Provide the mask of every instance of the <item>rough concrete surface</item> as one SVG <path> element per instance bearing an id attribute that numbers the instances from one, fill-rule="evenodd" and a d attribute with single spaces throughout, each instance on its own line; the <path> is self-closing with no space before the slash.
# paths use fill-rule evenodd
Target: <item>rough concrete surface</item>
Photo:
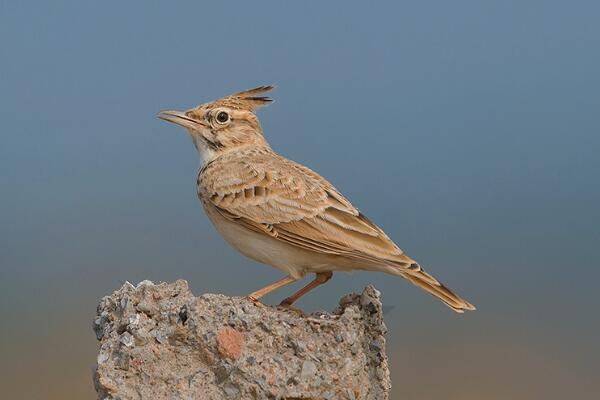
<path id="1" fill-rule="evenodd" d="M 355 400 L 364 399 L 381 400 L 388 399 L 390 384 L 384 336 L 386 330 L 383 320 L 379 292 L 370 285 L 360 294 L 350 294 L 340 299 L 340 305 L 333 313 L 314 313 L 306 317 L 297 311 L 256 304 L 244 298 L 210 294 L 194 297 L 184 280 L 173 283 L 155 284 L 146 280 L 136 286 L 126 283 L 111 295 L 103 298 L 98 307 L 94 327 L 100 346 L 94 380 L 99 399 L 296 399 L 342 399 Z"/>

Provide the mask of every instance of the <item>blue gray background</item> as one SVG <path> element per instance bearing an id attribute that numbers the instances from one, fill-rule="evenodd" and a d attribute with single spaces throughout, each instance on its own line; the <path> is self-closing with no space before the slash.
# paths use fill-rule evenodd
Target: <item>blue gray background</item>
<path id="1" fill-rule="evenodd" d="M 278 84 L 274 104 L 258 113 L 274 149 L 321 172 L 427 269 L 478 306 L 478 311 L 461 317 L 397 277 L 367 273 L 341 274 L 299 304 L 306 309 L 333 309 L 339 296 L 373 282 L 383 293 L 385 304 L 395 307 L 386 315 L 394 399 L 545 399 L 590 398 L 599 392 L 599 337 L 600 152 L 600 6 L 594 1 L 503 1 L 303 2 L 159 2 L 0 1 L 0 385 L 4 398 L 49 399 L 94 399 L 91 377 L 97 346 L 91 327 L 97 301 L 125 281 L 187 279 L 196 294 L 213 291 L 240 296 L 282 276 L 279 271 L 250 262 L 230 249 L 210 226 L 194 194 L 198 156 L 184 131 L 154 118 L 158 109 L 187 107 L 261 84 Z M 275 304 L 295 287 L 266 298 Z"/>

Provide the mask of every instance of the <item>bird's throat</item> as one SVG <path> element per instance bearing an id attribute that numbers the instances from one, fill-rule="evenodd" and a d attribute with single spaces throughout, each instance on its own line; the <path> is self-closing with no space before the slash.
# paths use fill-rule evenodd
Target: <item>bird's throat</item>
<path id="1" fill-rule="evenodd" d="M 192 140 L 194 145 L 198 152 L 200 157 L 201 167 L 212 160 L 217 157 L 218 153 L 218 147 L 212 143 L 208 141 L 200 135 L 191 135 Z"/>

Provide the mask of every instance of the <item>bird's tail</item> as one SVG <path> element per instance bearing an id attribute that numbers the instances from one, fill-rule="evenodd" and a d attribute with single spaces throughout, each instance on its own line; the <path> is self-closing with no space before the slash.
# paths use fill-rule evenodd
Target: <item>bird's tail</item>
<path id="1" fill-rule="evenodd" d="M 426 272 L 416 262 L 409 265 L 411 266 L 401 268 L 395 267 L 391 272 L 395 275 L 401 276 L 410 281 L 410 282 L 423 289 L 440 300 L 449 307 L 458 313 L 464 313 L 465 310 L 475 310 L 476 308 L 471 304 L 457 295 L 432 276 Z"/>

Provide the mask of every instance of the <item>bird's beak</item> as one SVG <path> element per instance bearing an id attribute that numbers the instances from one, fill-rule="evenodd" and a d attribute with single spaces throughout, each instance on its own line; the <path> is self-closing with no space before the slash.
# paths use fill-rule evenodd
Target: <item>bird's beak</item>
<path id="1" fill-rule="evenodd" d="M 185 112 L 169 110 L 158 112 L 157 117 L 164 120 L 181 126 L 188 129 L 196 130 L 200 127 L 206 125 L 202 122 L 189 117 Z"/>

